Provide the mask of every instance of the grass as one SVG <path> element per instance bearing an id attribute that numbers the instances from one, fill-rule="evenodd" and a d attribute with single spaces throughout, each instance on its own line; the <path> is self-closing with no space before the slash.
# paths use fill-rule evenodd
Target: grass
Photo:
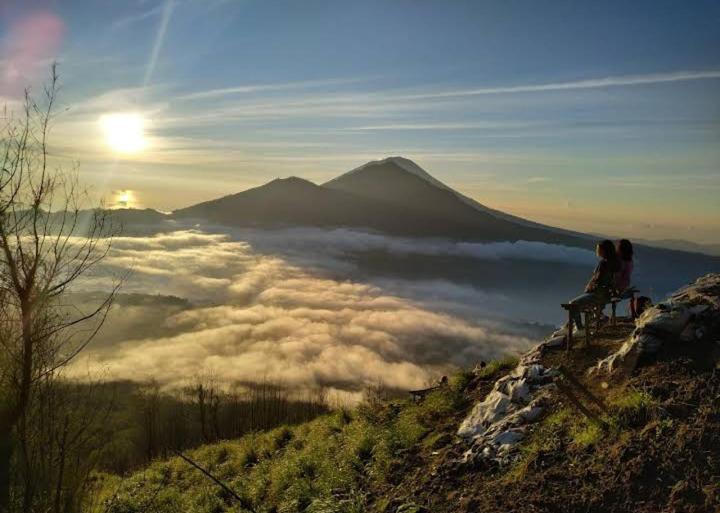
<path id="1" fill-rule="evenodd" d="M 494 360 L 488 363 L 477 375 L 480 378 L 487 378 L 495 376 L 498 373 L 504 370 L 509 370 L 515 368 L 520 360 L 514 356 L 507 356 L 498 360 Z"/>
<path id="2" fill-rule="evenodd" d="M 282 426 L 266 432 L 250 434 L 238 439 L 201 447 L 186 454 L 233 489 L 243 499 L 238 501 L 179 458 L 157 461 L 148 467 L 125 478 L 104 474 L 97 476 L 100 501 L 90 511 L 116 513 L 193 511 L 199 513 L 242 512 L 246 511 L 288 513 L 312 512 L 321 513 L 351 513 L 368 511 L 363 491 L 374 484 L 381 485 L 406 457 L 408 451 L 432 451 L 437 444 L 444 444 L 447 431 L 440 428 L 467 406 L 466 388 L 473 377 L 472 373 L 460 372 L 449 378 L 448 385 L 429 394 L 421 402 L 388 400 L 379 389 L 355 410 L 341 409 L 296 426 Z M 561 407 L 548 414 L 520 447 L 521 454 L 516 463 L 497 477 L 507 483 L 523 478 L 541 463 L 543 456 L 564 449 L 583 449 L 601 444 L 620 435 L 623 427 L 650 418 L 655 404 L 650 395 L 635 389 L 626 389 L 607 396 L 608 411 L 603 417 L 607 430 L 568 407 Z M 491 362 L 480 372 L 480 379 L 491 379 L 517 365 L 516 357 Z"/>
<path id="3" fill-rule="evenodd" d="M 473 374 L 460 372 L 450 377 L 448 385 L 427 395 L 423 401 L 416 403 L 410 400 L 394 401 L 373 397 L 354 410 L 341 409 L 296 426 L 282 426 L 266 432 L 250 434 L 234 440 L 204 446 L 185 453 L 242 497 L 241 503 L 178 457 L 154 462 L 144 470 L 124 478 L 103 474 L 97 476 L 100 501 L 91 511 L 113 513 L 193 511 L 199 513 L 221 513 L 227 511 L 290 512 L 352 513 L 366 511 L 363 490 L 371 483 L 383 483 L 393 468 L 405 458 L 407 450 L 430 450 L 446 434 L 437 428 L 463 408 L 468 401 L 464 392 Z M 507 358 L 487 364 L 481 375 L 488 378 L 517 365 L 517 359 Z"/>
<path id="4" fill-rule="evenodd" d="M 541 422 L 530 438 L 520 446 L 521 455 L 517 462 L 503 476 L 504 481 L 511 482 L 523 478 L 530 469 L 540 454 L 554 450 L 566 443 L 575 448 L 584 449 L 596 446 L 605 441 L 613 442 L 626 433 L 625 428 L 645 425 L 653 416 L 654 409 L 658 402 L 646 392 L 632 388 L 628 388 L 610 394 L 606 401 L 609 410 L 600 418 L 603 423 L 591 420 L 570 407 L 562 407 L 546 416 Z M 661 422 L 658 429 L 665 427 Z"/>

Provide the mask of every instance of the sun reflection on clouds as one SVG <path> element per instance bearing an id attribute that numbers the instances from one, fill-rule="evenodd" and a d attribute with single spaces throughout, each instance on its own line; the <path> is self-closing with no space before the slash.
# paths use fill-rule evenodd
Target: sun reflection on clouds
<path id="1" fill-rule="evenodd" d="M 110 208 L 115 209 L 134 208 L 138 207 L 135 191 L 127 189 L 123 189 L 119 190 L 112 191 L 112 198 Z"/>

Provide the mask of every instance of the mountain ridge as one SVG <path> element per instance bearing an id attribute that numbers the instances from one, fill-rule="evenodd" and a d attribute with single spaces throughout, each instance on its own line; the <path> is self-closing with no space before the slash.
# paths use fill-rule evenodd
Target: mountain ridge
<path id="1" fill-rule="evenodd" d="M 368 229 L 395 235 L 418 237 L 439 237 L 475 241 L 508 241 L 527 240 L 587 247 L 589 243 L 586 237 L 498 214 L 485 206 L 466 197 L 436 179 L 411 160 L 400 157 L 390 157 L 382 160 L 369 162 L 320 185 L 295 177 L 274 180 L 262 186 L 187 207 L 173 212 L 174 218 L 199 218 L 236 226 L 250 225 L 279 226 L 299 225 L 349 227 Z"/>
<path id="2" fill-rule="evenodd" d="M 369 166 L 390 162 L 394 163 L 409 173 L 425 180 L 436 187 L 448 191 L 461 201 L 473 208 L 477 210 L 494 216 L 500 219 L 524 225 L 529 227 L 545 229 L 551 230 L 562 234 L 587 238 L 592 236 L 584 233 L 543 224 L 497 210 L 487 206 L 473 199 L 450 187 L 433 176 L 413 161 L 401 156 L 392 156 L 382 159 L 368 162 L 322 184 L 327 186 L 337 182 L 344 177 L 350 176 L 361 171 Z"/>

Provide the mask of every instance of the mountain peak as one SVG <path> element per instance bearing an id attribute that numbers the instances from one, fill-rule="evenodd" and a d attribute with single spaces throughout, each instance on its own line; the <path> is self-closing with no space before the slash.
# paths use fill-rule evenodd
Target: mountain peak
<path id="1" fill-rule="evenodd" d="M 353 175 L 372 168 L 384 168 L 386 169 L 399 168 L 404 171 L 419 177 L 437 186 L 447 187 L 433 177 L 412 160 L 401 156 L 390 156 L 382 159 L 370 161 L 328 182 L 324 185 L 330 184 L 348 176 Z"/>
<path id="2" fill-rule="evenodd" d="M 317 187 L 317 185 L 310 181 L 306 179 L 295 176 L 292 176 L 284 178 L 277 178 L 260 187 L 275 186 L 284 186 Z"/>

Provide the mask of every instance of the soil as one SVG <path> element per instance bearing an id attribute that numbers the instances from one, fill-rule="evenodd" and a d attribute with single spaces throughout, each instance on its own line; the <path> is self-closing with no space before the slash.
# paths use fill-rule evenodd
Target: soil
<path id="1" fill-rule="evenodd" d="M 397 511 L 460 512 L 549 512 L 557 513 L 584 512 L 685 513 L 720 512 L 720 368 L 720 331 L 716 325 L 699 341 L 692 344 L 671 344 L 651 362 L 646 362 L 629 375 L 616 377 L 611 382 L 587 373 L 598 361 L 618 349 L 634 328 L 631 321 L 622 320 L 615 326 L 603 326 L 589 347 L 580 339 L 569 352 L 561 348 L 543 356 L 543 365 L 563 368 L 578 384 L 580 401 L 589 409 L 603 415 L 601 404 L 625 390 L 641 391 L 651 398 L 650 405 L 614 419 L 615 424 L 606 428 L 596 442 L 586 446 L 577 444 L 569 433 L 542 434 L 538 430 L 534 439 L 540 448 L 531 453 L 519 451 L 516 463 L 502 467 L 492 462 L 469 464 L 459 463 L 469 444 L 455 436 L 455 430 L 474 402 L 489 393 L 496 378 L 472 381 L 467 390 L 468 406 L 440 420 L 433 433 L 442 435 L 430 448 L 419 443 L 392 471 L 387 481 L 370 491 L 375 510 L 393 513 Z M 553 390 L 548 413 L 569 407 L 578 418 L 584 416 L 560 390 Z"/>

